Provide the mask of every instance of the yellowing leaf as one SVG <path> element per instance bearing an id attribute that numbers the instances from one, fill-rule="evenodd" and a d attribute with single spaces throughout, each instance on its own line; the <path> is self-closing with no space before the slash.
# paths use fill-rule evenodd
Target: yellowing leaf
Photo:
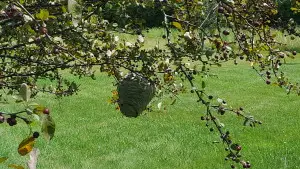
<path id="1" fill-rule="evenodd" d="M 299 11 L 299 9 L 297 8 L 291 7 L 293 8 L 289 8 L 293 11 Z"/>
<path id="2" fill-rule="evenodd" d="M 278 12 L 278 10 L 274 9 L 271 10 L 271 11 L 273 15 L 276 15 Z"/>
<path id="3" fill-rule="evenodd" d="M 173 26 L 174 26 L 178 29 L 181 30 L 183 30 L 182 26 L 181 25 L 179 22 L 172 22 Z"/>
<path id="4" fill-rule="evenodd" d="M 33 113 L 39 115 L 43 114 L 43 110 L 44 111 L 46 107 L 42 106 L 43 105 L 39 105 L 37 106 L 33 109 Z"/>
<path id="5" fill-rule="evenodd" d="M 8 167 L 18 169 L 24 169 L 24 167 L 22 166 L 17 165 L 13 164 L 9 164 L 11 165 L 8 165 Z"/>
<path id="6" fill-rule="evenodd" d="M 49 141 L 54 137 L 55 129 L 55 124 L 53 120 L 50 115 L 46 114 L 45 113 L 42 117 L 42 133 L 43 133 L 45 138 L 47 138 L 45 139 Z"/>
<path id="7" fill-rule="evenodd" d="M 27 138 L 22 141 L 19 145 L 18 149 L 18 153 L 23 156 L 27 154 L 32 151 L 35 141 L 35 139 L 31 136 Z"/>
<path id="8" fill-rule="evenodd" d="M 9 158 L 7 157 L 1 157 L 0 159 L 0 163 L 1 163 L 7 160 Z"/>

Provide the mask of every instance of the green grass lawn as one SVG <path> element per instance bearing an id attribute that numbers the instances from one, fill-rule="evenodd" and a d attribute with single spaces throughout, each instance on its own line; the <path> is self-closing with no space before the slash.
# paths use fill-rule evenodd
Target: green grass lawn
<path id="1" fill-rule="evenodd" d="M 39 94 L 36 101 L 51 108 L 51 113 L 56 123 L 56 134 L 53 140 L 48 144 L 42 139 L 38 139 L 36 146 L 40 149 L 41 153 L 39 157 L 38 169 L 140 169 L 146 168 L 151 169 L 161 168 L 166 169 L 189 169 L 194 168 L 213 169 L 230 168 L 231 163 L 224 160 L 226 154 L 224 150 L 225 146 L 221 143 L 212 143 L 220 140 L 217 132 L 211 132 L 200 119 L 204 112 L 203 107 L 196 102 L 196 96 L 192 98 L 190 93 L 180 95 L 175 105 L 167 107 L 167 111 L 155 111 L 144 114 L 137 118 L 126 118 L 106 101 L 110 98 L 114 79 L 99 73 L 96 80 L 86 78 L 78 79 L 72 76 L 81 86 L 81 90 L 77 95 L 60 99 L 44 94 Z M 225 124 L 226 129 L 230 130 L 235 141 L 242 144 L 244 157 L 252 163 L 253 168 L 262 169 L 293 169 L 300 168 L 300 136 L 299 132 L 300 122 L 299 109 L 300 97 L 293 95 L 286 95 L 285 91 L 277 87 L 267 85 L 252 69 L 247 63 L 242 62 L 236 66 L 229 63 L 220 68 L 212 68 L 212 72 L 218 74 L 218 78 L 214 77 L 207 79 L 208 86 L 207 90 L 214 95 L 223 98 L 234 107 L 242 106 L 258 119 L 263 121 L 263 125 L 253 128 L 243 126 L 243 120 L 227 113 L 222 119 Z M 20 123 L 14 127 L 2 124 L 0 130 L 0 144 L 1 148 L 0 157 L 5 156 L 10 157 L 6 163 L 0 164 L 0 168 L 6 169 L 9 163 L 24 165 L 28 157 L 20 157 L 17 152 L 18 144 L 29 134 L 26 125 Z M 300 81 L 300 59 L 298 58 L 283 68 L 291 78 Z M 0 105 L 3 110 L 16 110 L 20 107 Z"/>

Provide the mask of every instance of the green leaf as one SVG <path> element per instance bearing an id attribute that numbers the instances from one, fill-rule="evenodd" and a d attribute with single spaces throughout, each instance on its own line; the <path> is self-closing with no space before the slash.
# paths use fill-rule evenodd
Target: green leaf
<path id="1" fill-rule="evenodd" d="M 30 126 L 38 126 L 41 124 L 36 122 L 40 121 L 40 116 L 36 114 L 32 114 L 33 119 L 36 119 L 34 120 L 30 123 Z"/>
<path id="2" fill-rule="evenodd" d="M 61 7 L 64 14 L 65 13 L 67 12 L 67 8 L 64 6 Z"/>
<path id="3" fill-rule="evenodd" d="M 175 104 L 177 99 L 174 99 L 171 104 L 172 105 L 174 105 Z"/>
<path id="4" fill-rule="evenodd" d="M 76 12 L 76 6 L 78 6 L 78 2 L 75 0 L 68 0 L 68 10 L 70 13 L 74 13 L 75 12 L 76 14 L 77 10 Z"/>
<path id="5" fill-rule="evenodd" d="M 179 22 L 172 22 L 173 26 L 174 26 L 178 29 L 181 30 L 183 30 L 182 26 L 181 25 Z"/>
<path id="6" fill-rule="evenodd" d="M 92 24 L 97 24 L 98 22 L 98 17 L 96 16 L 91 16 L 90 21 Z"/>
<path id="7" fill-rule="evenodd" d="M 29 101 L 31 94 L 31 92 L 27 84 L 26 83 L 22 83 L 24 84 L 21 84 L 20 91 L 19 93 L 23 100 L 27 102 Z"/>
<path id="8" fill-rule="evenodd" d="M 8 157 L 0 157 L 0 163 L 2 163 L 8 159 Z"/>
<path id="9" fill-rule="evenodd" d="M 54 42 L 59 44 L 63 44 L 64 42 L 62 38 L 58 36 L 55 36 L 53 39 Z"/>
<path id="10" fill-rule="evenodd" d="M 223 128 L 224 126 L 225 128 L 225 124 L 223 123 L 219 123 L 219 126 Z"/>
<path id="11" fill-rule="evenodd" d="M 57 17 L 52 15 L 50 15 L 49 18 L 52 19 L 57 19 Z"/>
<path id="12" fill-rule="evenodd" d="M 75 0 L 68 0 L 68 10 L 70 14 L 71 12 L 72 16 L 72 22 L 75 27 L 77 27 L 79 22 L 81 21 L 82 14 L 81 10 L 82 12 L 82 6 Z"/>
<path id="13" fill-rule="evenodd" d="M 207 50 L 205 53 L 205 54 L 207 57 L 211 56 L 216 52 L 213 50 Z"/>
<path id="14" fill-rule="evenodd" d="M 23 102 L 23 98 L 19 95 L 18 96 L 14 95 L 11 97 L 16 100 L 15 101 L 16 103 Z"/>
<path id="15" fill-rule="evenodd" d="M 34 102 L 31 103 L 27 105 L 30 106 L 35 106 L 33 107 L 39 106 L 39 104 Z"/>
<path id="16" fill-rule="evenodd" d="M 243 125 L 245 126 L 249 125 L 249 121 L 250 123 L 249 118 L 245 118 Z"/>
<path id="17" fill-rule="evenodd" d="M 11 164 L 7 166 L 10 168 L 19 169 L 26 169 L 22 166 L 14 164 Z"/>
<path id="18" fill-rule="evenodd" d="M 36 17 L 41 20 L 46 21 L 44 20 L 48 20 L 49 16 L 49 11 L 46 9 L 42 9 L 41 8 L 40 13 L 36 14 Z"/>
<path id="19" fill-rule="evenodd" d="M 49 141 L 54 137 L 55 129 L 55 124 L 53 120 L 50 115 L 46 114 L 45 113 L 42 117 L 42 128 L 41 130 L 44 135 L 45 139 Z"/>
<path id="20" fill-rule="evenodd" d="M 35 32 L 31 27 L 29 24 L 25 24 L 24 26 L 30 33 L 34 34 Z"/>
<path id="21" fill-rule="evenodd" d="M 207 86 L 206 85 L 205 81 L 202 81 L 202 87 L 203 89 Z"/>

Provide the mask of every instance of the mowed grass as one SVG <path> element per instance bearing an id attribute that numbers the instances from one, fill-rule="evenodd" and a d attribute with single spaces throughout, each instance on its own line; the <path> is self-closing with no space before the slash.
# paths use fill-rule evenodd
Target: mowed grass
<path id="1" fill-rule="evenodd" d="M 168 105 L 166 111 L 155 111 L 146 113 L 136 118 L 126 118 L 106 101 L 111 97 L 111 91 L 115 89 L 114 80 L 106 75 L 99 73 L 96 79 L 69 77 L 79 83 L 81 91 L 76 95 L 60 99 L 44 94 L 39 94 L 35 101 L 50 108 L 52 116 L 56 123 L 56 135 L 50 143 L 46 143 L 42 138 L 38 140 L 36 145 L 41 151 L 37 168 L 44 169 L 142 169 L 146 168 L 151 169 L 161 168 L 166 169 L 176 169 L 206 168 L 210 169 L 229 168 L 231 163 L 224 160 L 226 154 L 224 150 L 225 146 L 221 143 L 212 143 L 220 140 L 217 132 L 211 132 L 199 118 L 204 114 L 204 107 L 196 102 L 197 98 L 189 93 L 180 95 L 175 105 Z M 243 107 L 258 119 L 262 121 L 263 125 L 253 128 L 243 126 L 243 120 L 231 114 L 227 114 L 222 117 L 226 129 L 230 130 L 235 141 L 243 146 L 242 155 L 251 162 L 253 168 L 262 169 L 293 169 L 300 168 L 300 158 L 299 109 L 300 97 L 294 94 L 286 95 L 284 89 L 267 85 L 247 63 L 241 62 L 236 66 L 229 62 L 220 68 L 213 67 L 211 71 L 218 74 L 218 78 L 214 77 L 206 79 L 208 92 L 225 100 L 234 107 Z M 0 164 L 0 168 L 6 169 L 8 164 L 25 164 L 29 157 L 20 157 L 17 152 L 18 145 L 28 134 L 27 126 L 21 123 L 14 127 L 1 124 L 0 133 L 0 157 L 6 156 L 10 159 L 4 164 Z M 287 71 L 287 75 L 296 81 L 300 82 L 300 59 L 298 54 L 297 59 L 290 61 L 283 69 Z M 3 110 L 17 110 L 22 108 L 12 105 L 0 105 Z M 149 43 L 155 44 L 156 39 Z M 199 77 L 195 80 L 199 82 Z"/>

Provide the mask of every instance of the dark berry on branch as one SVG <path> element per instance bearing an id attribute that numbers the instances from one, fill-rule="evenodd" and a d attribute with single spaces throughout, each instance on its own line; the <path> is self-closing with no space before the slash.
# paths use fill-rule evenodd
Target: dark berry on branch
<path id="1" fill-rule="evenodd" d="M 47 108 L 46 107 L 43 111 L 44 114 L 49 114 L 50 112 L 51 111 Z"/>
<path id="2" fill-rule="evenodd" d="M 45 27 L 41 27 L 40 30 L 39 30 L 42 35 L 49 33 L 48 32 L 47 28 Z"/>
<path id="3" fill-rule="evenodd" d="M 239 151 L 243 148 L 239 145 L 237 145 L 236 148 L 237 151 Z"/>
<path id="4" fill-rule="evenodd" d="M 295 55 L 298 53 L 295 51 L 293 51 L 292 54 Z"/>
<path id="5" fill-rule="evenodd" d="M 13 126 L 17 124 L 17 122 L 15 118 L 9 117 L 11 118 L 7 118 L 7 123 L 11 126 Z"/>
<path id="6" fill-rule="evenodd" d="M 34 40 L 36 44 L 40 44 L 42 41 L 40 37 L 36 37 L 38 38 L 34 38 L 36 39 Z"/>
<path id="7" fill-rule="evenodd" d="M 195 70 L 193 70 L 193 75 L 196 75 L 197 73 L 197 71 Z"/>
<path id="8" fill-rule="evenodd" d="M 224 13 L 224 9 L 221 5 L 218 9 L 219 14 L 220 13 Z"/>
<path id="9" fill-rule="evenodd" d="M 54 55 L 55 54 L 59 54 L 59 50 L 56 46 L 53 50 Z"/>
<path id="10" fill-rule="evenodd" d="M 223 34 L 227 36 L 228 34 L 229 36 L 230 32 L 226 30 L 225 31 L 224 29 Z"/>
<path id="11" fill-rule="evenodd" d="M 211 100 L 212 98 L 213 100 L 213 96 L 210 95 L 210 96 L 207 97 Z"/>
<path id="12" fill-rule="evenodd" d="M 246 35 L 244 34 L 241 35 L 241 40 L 245 41 L 246 39 Z"/>
<path id="13" fill-rule="evenodd" d="M 247 163 L 243 163 L 245 164 L 247 168 L 251 168 L 251 165 L 249 161 L 245 162 Z"/>
<path id="14" fill-rule="evenodd" d="M 34 132 L 33 134 L 33 138 L 38 138 L 39 136 L 39 132 Z"/>

